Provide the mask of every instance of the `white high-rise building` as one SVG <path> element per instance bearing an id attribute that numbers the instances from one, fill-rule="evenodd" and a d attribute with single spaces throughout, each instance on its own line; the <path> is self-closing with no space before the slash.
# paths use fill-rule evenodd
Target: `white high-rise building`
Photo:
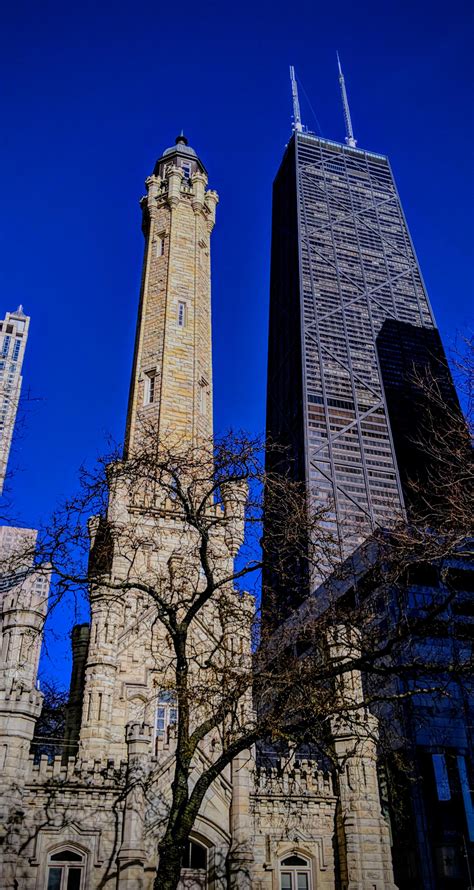
<path id="1" fill-rule="evenodd" d="M 21 372 L 28 333 L 30 318 L 24 314 L 21 304 L 16 311 L 6 313 L 4 320 L 0 324 L 0 495 L 3 490 L 11 444 L 18 406 L 22 382 Z"/>

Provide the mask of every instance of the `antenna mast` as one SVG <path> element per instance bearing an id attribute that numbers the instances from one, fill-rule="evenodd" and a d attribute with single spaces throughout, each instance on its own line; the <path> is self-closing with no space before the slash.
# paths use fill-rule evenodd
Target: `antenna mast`
<path id="1" fill-rule="evenodd" d="M 297 84 L 295 75 L 294 66 L 290 66 L 290 77 L 292 93 L 293 109 L 293 130 L 296 132 L 302 132 L 303 127 L 302 127 L 300 110 Z"/>
<path id="2" fill-rule="evenodd" d="M 341 90 L 346 132 L 346 136 L 345 140 L 348 146 L 352 147 L 356 147 L 357 143 L 353 133 L 352 124 L 348 100 L 344 77 L 342 70 L 338 52 L 337 53 L 337 58 L 339 74 L 339 81 Z"/>

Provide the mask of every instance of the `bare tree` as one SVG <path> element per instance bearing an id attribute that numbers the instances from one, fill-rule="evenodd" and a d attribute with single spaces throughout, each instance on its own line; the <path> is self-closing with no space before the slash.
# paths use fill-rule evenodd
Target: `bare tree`
<path id="1" fill-rule="evenodd" d="M 401 528 L 370 543 L 365 553 L 370 577 L 363 582 L 397 608 L 392 624 L 383 623 L 376 596 L 351 596 L 359 567 L 346 563 L 317 599 L 309 598 L 277 632 L 261 637 L 253 598 L 244 588 L 259 577 L 266 552 L 278 563 L 278 583 L 294 584 L 296 563 L 305 575 L 331 544 L 324 529 L 325 512 L 309 513 L 304 487 L 284 477 L 265 474 L 262 464 L 262 443 L 239 434 L 191 446 L 158 442 L 154 428 L 142 428 L 139 446 L 124 461 L 117 452 L 100 462 L 95 472 L 82 472 L 80 493 L 57 511 L 48 527 L 41 531 L 35 551 L 35 563 L 54 567 L 53 604 L 72 592 L 89 596 L 93 624 L 105 603 L 111 625 L 125 622 L 130 604 L 139 620 L 149 621 L 153 663 L 162 689 L 176 705 L 176 724 L 171 730 L 174 753 L 173 778 L 162 821 L 156 888 L 176 890 L 185 847 L 208 788 L 239 754 L 263 739 L 286 745 L 306 744 L 340 769 L 342 763 L 334 755 L 333 738 L 338 726 L 352 724 L 354 738 L 366 739 L 370 726 L 366 709 L 447 688 L 446 671 L 430 643 L 430 627 L 450 605 L 457 592 L 446 592 L 423 611 L 411 609 L 403 580 L 411 566 L 427 558 L 427 545 L 432 541 L 431 559 L 443 557 L 441 537 L 425 527 Z M 357 683 L 352 696 L 343 695 L 346 678 L 361 670 L 368 679 L 365 700 Z M 462 677 L 472 672 L 472 649 L 469 658 L 463 651 L 447 671 Z M 263 510 L 278 502 L 279 507 L 262 544 Z M 23 553 L 6 567 L 13 575 L 29 562 Z M 410 688 L 393 681 L 410 674 Z M 338 629 L 338 648 L 332 645 L 335 625 Z M 353 626 L 364 628 L 355 643 Z"/>
<path id="2" fill-rule="evenodd" d="M 47 679 L 42 684 L 43 701 L 41 713 L 36 724 L 33 742 L 33 750 L 35 757 L 47 756 L 52 757 L 61 754 L 65 731 L 66 712 L 68 697 L 68 692 L 53 679 Z"/>

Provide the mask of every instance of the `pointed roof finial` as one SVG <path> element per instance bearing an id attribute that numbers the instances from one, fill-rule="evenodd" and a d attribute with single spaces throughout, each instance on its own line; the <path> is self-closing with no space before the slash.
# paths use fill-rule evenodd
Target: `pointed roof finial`
<path id="1" fill-rule="evenodd" d="M 352 147 L 356 147 L 357 143 L 356 139 L 354 137 L 350 112 L 347 94 L 344 77 L 342 70 L 338 51 L 336 52 L 338 65 L 339 76 L 339 80 L 343 105 L 344 116 L 346 132 L 346 136 L 345 140 L 348 146 Z"/>
<path id="2" fill-rule="evenodd" d="M 290 65 L 290 77 L 292 93 L 293 107 L 293 130 L 296 132 L 302 132 L 303 128 L 301 118 L 298 94 L 298 89 L 295 75 L 294 66 Z"/>

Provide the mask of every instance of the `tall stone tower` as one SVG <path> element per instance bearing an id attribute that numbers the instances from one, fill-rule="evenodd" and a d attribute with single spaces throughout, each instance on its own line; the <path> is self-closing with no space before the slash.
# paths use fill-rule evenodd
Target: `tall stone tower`
<path id="1" fill-rule="evenodd" d="M 183 135 L 156 162 L 153 174 L 146 180 L 147 194 L 141 201 L 145 242 L 144 260 L 127 421 L 124 461 L 117 476 L 111 470 L 107 520 L 90 522 L 92 562 L 97 551 L 103 554 L 104 527 L 114 528 L 114 539 L 105 576 L 121 583 L 132 578 L 146 578 L 169 592 L 173 585 L 172 573 L 191 546 L 183 532 L 183 518 L 173 501 L 154 503 L 151 515 L 142 500 L 137 504 L 133 492 L 141 482 L 123 477 L 132 457 L 149 452 L 151 437 L 172 451 L 212 443 L 212 392 L 210 242 L 218 199 L 216 192 L 207 189 L 207 176 L 204 166 Z M 137 717 L 154 724 L 157 693 L 164 680 L 163 667 L 158 670 L 157 647 L 167 661 L 158 626 L 152 629 L 155 611 L 152 603 L 135 596 L 117 595 L 107 584 L 91 590 L 91 630 L 84 672 L 84 695 L 79 737 L 77 715 L 72 721 L 71 745 L 77 741 L 83 756 L 98 756 L 106 744 L 116 757 L 125 754 L 124 724 Z M 222 559 L 230 573 L 234 553 L 225 547 Z"/>
<path id="2" fill-rule="evenodd" d="M 142 200 L 145 246 L 140 303 L 128 411 L 125 456 L 132 452 L 140 426 L 153 424 L 161 441 L 196 443 L 212 435 L 212 379 L 210 281 L 210 236 L 215 220 L 215 210 L 218 199 L 216 192 L 207 189 L 207 171 L 182 133 L 157 161 L 152 175 L 147 180 L 147 194 Z"/>
<path id="3" fill-rule="evenodd" d="M 4 320 L 0 322 L 0 495 L 4 486 L 11 444 L 18 406 L 22 382 L 21 371 L 27 339 L 30 319 L 24 313 L 21 304 L 15 312 L 7 312 Z"/>

